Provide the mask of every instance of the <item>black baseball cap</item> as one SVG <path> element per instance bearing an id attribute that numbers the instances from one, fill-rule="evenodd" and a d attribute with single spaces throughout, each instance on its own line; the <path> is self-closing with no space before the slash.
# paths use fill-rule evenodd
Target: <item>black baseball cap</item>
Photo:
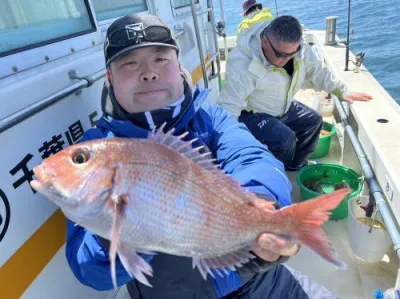
<path id="1" fill-rule="evenodd" d="M 108 28 L 104 45 L 104 52 L 106 63 L 106 65 L 122 54 L 134 49 L 155 46 L 159 46 L 172 48 L 178 51 L 178 45 L 170 30 L 157 16 L 146 13 L 133 14 L 122 17 L 114 21 Z"/>

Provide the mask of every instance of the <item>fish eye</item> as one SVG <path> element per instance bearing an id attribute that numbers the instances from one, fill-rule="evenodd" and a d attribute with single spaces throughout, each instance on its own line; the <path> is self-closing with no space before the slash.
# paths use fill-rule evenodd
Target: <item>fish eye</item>
<path id="1" fill-rule="evenodd" d="M 78 164 L 83 164 L 87 162 L 90 158 L 90 155 L 88 150 L 86 149 L 79 149 L 73 153 L 72 158 L 73 163 Z"/>

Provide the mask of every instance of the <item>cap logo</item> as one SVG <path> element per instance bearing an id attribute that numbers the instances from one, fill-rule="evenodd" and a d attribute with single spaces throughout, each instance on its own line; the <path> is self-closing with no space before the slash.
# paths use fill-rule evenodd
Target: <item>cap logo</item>
<path id="1" fill-rule="evenodd" d="M 135 43 L 139 43 L 138 42 L 145 37 L 143 31 L 144 27 L 143 23 L 135 23 L 137 24 L 133 24 L 127 25 L 125 26 L 128 40 L 134 40 Z"/>

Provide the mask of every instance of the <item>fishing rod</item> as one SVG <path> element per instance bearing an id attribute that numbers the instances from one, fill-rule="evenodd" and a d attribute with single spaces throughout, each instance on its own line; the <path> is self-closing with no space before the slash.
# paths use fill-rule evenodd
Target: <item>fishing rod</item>
<path id="1" fill-rule="evenodd" d="M 349 52 L 350 34 L 350 25 L 351 7 L 351 0 L 348 0 L 348 18 L 347 35 L 346 52 L 345 63 L 345 67 L 344 71 L 348 71 L 349 57 Z"/>

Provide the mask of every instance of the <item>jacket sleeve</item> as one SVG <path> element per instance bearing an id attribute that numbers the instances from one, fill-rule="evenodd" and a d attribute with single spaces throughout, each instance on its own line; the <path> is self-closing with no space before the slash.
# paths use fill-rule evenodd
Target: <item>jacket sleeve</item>
<path id="1" fill-rule="evenodd" d="M 234 48 L 229 55 L 226 68 L 226 78 L 225 83 L 216 102 L 236 117 L 239 117 L 241 111 L 247 108 L 246 98 L 254 91 L 256 81 L 249 72 L 245 71 L 251 61 L 249 57 L 242 53 L 240 49 Z"/>
<path id="2" fill-rule="evenodd" d="M 111 278 L 110 266 L 108 248 L 99 236 L 67 219 L 66 258 L 71 269 L 76 278 L 83 284 L 100 291 L 110 290 L 113 289 Z M 133 279 L 125 270 L 117 256 L 116 267 L 117 282 L 118 286 L 124 285 Z M 80 142 L 95 139 L 104 138 L 106 134 L 99 129 L 91 129 L 85 133 Z M 152 256 L 141 255 L 149 263 Z"/>
<path id="3" fill-rule="evenodd" d="M 210 149 L 216 154 L 218 160 L 221 164 L 222 169 L 227 173 L 232 175 L 238 181 L 248 190 L 258 194 L 263 195 L 273 201 L 277 201 L 280 206 L 288 206 L 291 202 L 291 184 L 286 175 L 282 163 L 274 157 L 267 147 L 256 140 L 244 125 L 240 123 L 232 116 L 223 109 L 215 105 L 209 105 L 208 109 L 212 116 L 214 124 L 214 131 Z"/>
<path id="4" fill-rule="evenodd" d="M 341 96 L 342 97 L 348 93 L 347 88 L 344 82 L 340 80 L 333 70 L 326 65 L 325 63 L 315 51 L 315 50 L 305 43 L 303 43 L 302 46 L 304 45 L 305 49 L 305 56 L 306 78 L 311 80 L 316 87 L 327 92 L 331 92 L 337 96 Z"/>

